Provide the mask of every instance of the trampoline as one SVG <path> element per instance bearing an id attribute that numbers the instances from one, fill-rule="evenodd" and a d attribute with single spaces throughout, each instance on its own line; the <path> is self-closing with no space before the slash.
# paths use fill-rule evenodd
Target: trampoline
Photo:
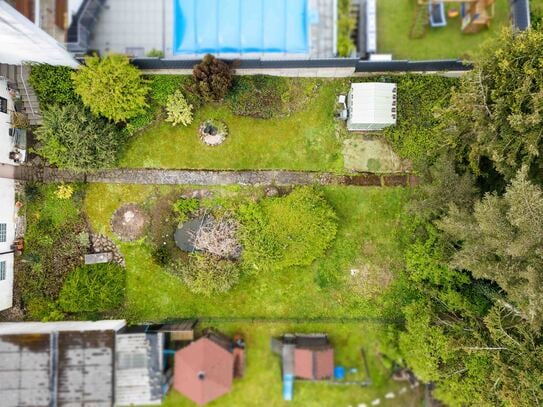
<path id="1" fill-rule="evenodd" d="M 429 10 L 429 21 L 431 27 L 442 27 L 447 25 L 445 13 L 445 7 L 443 1 L 441 1 L 438 3 L 433 3 L 432 1 L 428 4 Z"/>

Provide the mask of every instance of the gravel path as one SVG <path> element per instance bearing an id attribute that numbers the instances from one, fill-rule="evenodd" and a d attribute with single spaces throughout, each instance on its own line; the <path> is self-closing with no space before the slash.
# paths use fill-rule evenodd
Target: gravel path
<path id="1" fill-rule="evenodd" d="M 323 172 L 286 171 L 278 170 L 244 171 L 194 170 L 150 169 L 115 169 L 86 174 L 78 173 L 46 167 L 19 166 L 12 169 L 4 169 L 3 173 L 9 178 L 20 180 L 48 182 L 79 182 L 125 184 L 201 185 L 205 186 L 216 185 L 308 185 L 312 184 L 329 185 L 384 186 L 411 186 L 418 184 L 418 178 L 410 174 L 395 174 L 385 175 L 369 174 L 341 175 Z"/>

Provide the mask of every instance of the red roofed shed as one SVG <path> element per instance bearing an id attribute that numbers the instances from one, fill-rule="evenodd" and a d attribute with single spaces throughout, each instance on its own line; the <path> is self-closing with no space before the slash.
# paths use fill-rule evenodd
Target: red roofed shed
<path id="1" fill-rule="evenodd" d="M 205 404 L 227 393 L 231 390 L 234 370 L 234 354 L 209 338 L 203 337 L 184 348 L 176 352 L 175 357 L 174 380 L 174 389 L 200 405 Z"/>
<path id="2" fill-rule="evenodd" d="M 301 378 L 311 380 L 319 380 L 329 378 L 333 376 L 334 366 L 334 351 L 331 347 L 323 349 L 310 349 L 296 348 L 294 352 L 294 358 L 295 376 Z"/>

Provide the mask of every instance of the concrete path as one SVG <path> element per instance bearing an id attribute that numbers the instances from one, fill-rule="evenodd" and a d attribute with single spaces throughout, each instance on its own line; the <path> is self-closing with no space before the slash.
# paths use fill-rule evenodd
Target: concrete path
<path id="1" fill-rule="evenodd" d="M 285 171 L 277 170 L 249 171 L 188 170 L 152 169 L 115 169 L 86 174 L 46 167 L 18 166 L 9 171 L 5 170 L 7 177 L 19 180 L 45 182 L 77 182 L 127 184 L 185 185 L 201 185 L 205 186 L 216 185 L 309 185 L 313 184 L 328 185 L 383 186 L 411 186 L 418 184 L 418 178 L 410 174 L 398 174 L 386 175 L 368 174 L 342 175 L 320 172 Z"/>

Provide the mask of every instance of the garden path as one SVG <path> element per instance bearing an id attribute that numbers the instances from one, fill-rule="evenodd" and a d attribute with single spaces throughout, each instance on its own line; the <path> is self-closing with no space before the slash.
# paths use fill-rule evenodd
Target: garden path
<path id="1" fill-rule="evenodd" d="M 383 186 L 412 186 L 418 183 L 418 177 L 411 174 L 361 174 L 345 175 L 322 172 L 311 172 L 276 170 L 253 170 L 239 171 L 217 170 L 184 170 L 162 169 L 116 169 L 106 170 L 90 173 L 78 173 L 49 167 L 25 166 L 14 167 L 13 179 L 27 181 L 54 182 L 77 182 L 127 184 L 185 185 L 309 185 L 313 184 L 328 185 Z"/>

